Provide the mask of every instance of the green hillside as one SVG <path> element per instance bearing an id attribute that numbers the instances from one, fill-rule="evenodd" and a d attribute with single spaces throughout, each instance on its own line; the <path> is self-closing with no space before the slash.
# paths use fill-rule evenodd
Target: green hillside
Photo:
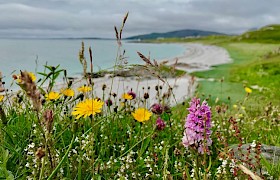
<path id="1" fill-rule="evenodd" d="M 273 25 L 268 25 L 253 31 L 248 31 L 240 35 L 233 36 L 223 35 L 213 35 L 215 34 L 210 35 L 192 38 L 169 37 L 167 37 L 163 39 L 146 39 L 145 42 L 167 43 L 170 42 L 199 42 L 203 43 L 208 42 L 212 44 L 218 44 L 228 42 L 240 42 L 261 43 L 279 43 L 280 41 L 280 24 L 275 24 Z"/>
<path id="2" fill-rule="evenodd" d="M 280 24 L 274 24 L 276 25 L 271 25 L 265 26 L 257 30 L 251 31 L 249 31 L 237 37 L 238 42 L 239 41 L 260 42 L 264 42 L 268 43 L 273 42 L 279 42 L 280 40 Z"/>

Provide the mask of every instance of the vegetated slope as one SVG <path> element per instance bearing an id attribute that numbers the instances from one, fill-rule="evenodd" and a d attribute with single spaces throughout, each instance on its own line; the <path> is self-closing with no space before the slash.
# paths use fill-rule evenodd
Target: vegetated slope
<path id="1" fill-rule="evenodd" d="M 272 102 L 276 104 L 279 103 L 280 96 L 278 92 L 279 86 L 280 70 L 279 72 L 280 64 L 280 43 L 275 43 L 271 44 L 267 43 L 261 43 L 257 41 L 255 43 L 251 42 L 226 42 L 218 45 L 227 49 L 232 59 L 234 60 L 233 63 L 220 65 L 215 67 L 208 71 L 198 72 L 192 74 L 196 76 L 205 79 L 199 82 L 198 93 L 206 95 L 211 94 L 212 99 L 214 102 L 217 97 L 224 102 L 228 102 L 226 97 L 231 97 L 232 102 L 240 101 L 247 94 L 244 90 L 245 86 L 253 89 L 251 96 L 254 100 L 251 105 L 252 106 L 264 107 L 267 103 Z M 255 98 L 263 100 L 260 102 L 255 100 Z M 214 79 L 214 81 L 208 81 L 208 79 Z"/>
<path id="2" fill-rule="evenodd" d="M 268 25 L 261 28 L 257 30 L 251 31 L 249 31 L 237 37 L 237 40 L 241 41 L 258 42 L 263 42 L 267 43 L 280 42 L 280 24 L 276 24 L 272 25 Z"/>
<path id="3" fill-rule="evenodd" d="M 127 39 L 131 40 L 136 39 L 150 39 L 167 38 L 177 38 L 194 37 L 204 36 L 215 35 L 224 35 L 224 34 L 216 32 L 207 31 L 197 30 L 185 29 L 187 30 L 181 30 L 169 32 L 163 33 L 154 33 L 141 35 L 129 37 L 125 39 Z"/>

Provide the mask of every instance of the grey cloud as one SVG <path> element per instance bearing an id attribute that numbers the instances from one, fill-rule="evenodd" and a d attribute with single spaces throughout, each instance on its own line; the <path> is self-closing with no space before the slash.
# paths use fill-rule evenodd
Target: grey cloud
<path id="1" fill-rule="evenodd" d="M 124 14 L 129 10 L 130 14 L 125 29 L 124 35 L 127 36 L 145 33 L 156 32 L 163 32 L 181 29 L 196 29 L 209 30 L 228 33 L 238 33 L 246 31 L 248 29 L 280 22 L 280 13 L 278 9 L 280 5 L 280 1 L 276 0 L 265 1 L 261 0 L 177 0 L 118 0 L 35 0 L 11 0 L 7 3 L 0 1 L 0 37 L 24 36 L 41 37 L 67 37 L 71 36 L 78 37 L 88 36 L 103 37 L 114 37 L 113 25 L 120 26 Z"/>

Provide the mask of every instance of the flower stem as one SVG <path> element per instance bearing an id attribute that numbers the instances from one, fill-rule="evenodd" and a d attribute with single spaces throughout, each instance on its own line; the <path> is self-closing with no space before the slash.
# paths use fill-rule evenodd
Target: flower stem
<path id="1" fill-rule="evenodd" d="M 71 149 L 75 139 L 75 135 L 74 133 L 70 144 L 69 145 L 69 146 L 65 154 L 57 166 L 53 171 L 50 176 L 49 176 L 47 180 L 49 180 L 53 179 L 54 176 L 58 171 L 64 161 L 68 155 Z"/>

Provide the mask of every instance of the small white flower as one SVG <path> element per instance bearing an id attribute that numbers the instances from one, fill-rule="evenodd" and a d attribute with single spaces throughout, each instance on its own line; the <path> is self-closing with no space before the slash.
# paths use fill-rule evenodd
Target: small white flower
<path id="1" fill-rule="evenodd" d="M 216 171 L 217 174 L 221 174 L 221 167 L 220 165 L 217 169 L 217 173 Z"/>
<path id="2" fill-rule="evenodd" d="M 252 144 L 250 146 L 253 148 L 257 147 L 256 146 L 256 140 L 253 140 Z"/>
<path id="3" fill-rule="evenodd" d="M 63 168 L 60 168 L 60 173 L 63 174 L 64 172 Z"/>
<path id="4" fill-rule="evenodd" d="M 25 166 L 28 168 L 30 167 L 30 165 L 28 161 Z"/>
<path id="5" fill-rule="evenodd" d="M 79 142 L 79 138 L 77 136 L 75 139 L 75 142 Z"/>
<path id="6" fill-rule="evenodd" d="M 35 147 L 35 143 L 32 143 L 28 145 L 28 148 L 34 148 Z"/>
<path id="7" fill-rule="evenodd" d="M 223 165 L 221 166 L 225 168 L 227 164 L 227 160 L 223 160 L 222 164 Z"/>
<path id="8" fill-rule="evenodd" d="M 33 155 L 35 153 L 31 151 L 29 151 L 28 150 L 27 155 Z"/>

